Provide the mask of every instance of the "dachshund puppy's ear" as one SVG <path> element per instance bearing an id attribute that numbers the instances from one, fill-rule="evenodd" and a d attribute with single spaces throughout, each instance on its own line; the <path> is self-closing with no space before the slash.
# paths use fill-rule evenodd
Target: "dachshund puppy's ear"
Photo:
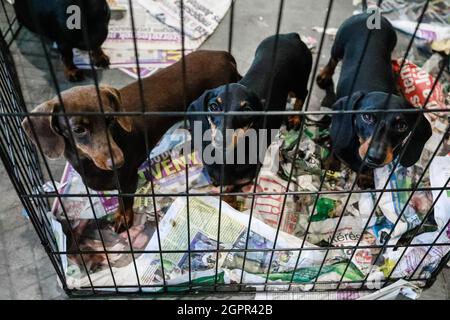
<path id="1" fill-rule="evenodd" d="M 415 164 L 419 160 L 423 150 L 425 144 L 432 135 L 432 131 L 431 126 L 429 122 L 423 114 L 419 114 L 418 124 L 415 130 L 411 134 L 410 141 L 400 160 L 400 164 L 404 167 L 409 167 Z"/>
<path id="2" fill-rule="evenodd" d="M 356 136 L 353 120 L 354 115 L 350 113 L 346 114 L 342 113 L 343 114 L 333 114 L 332 119 L 330 134 L 333 142 L 333 147 L 337 150 L 343 150 L 351 145 Z M 356 106 L 359 101 L 364 97 L 364 93 L 360 91 L 356 92 L 350 97 L 347 96 L 340 99 L 332 106 L 333 111 L 344 111 L 357 110 Z"/>
<path id="3" fill-rule="evenodd" d="M 209 101 L 210 100 L 218 96 L 219 96 L 219 92 L 222 91 L 218 88 L 214 89 L 211 89 L 204 92 L 198 99 L 191 103 L 192 104 L 188 107 L 188 111 L 207 111 L 207 105 Z"/>
<path id="4" fill-rule="evenodd" d="M 61 157 L 64 153 L 65 145 L 63 137 L 59 134 L 56 123 L 56 116 L 51 115 L 37 116 L 30 115 L 22 121 L 22 126 L 29 138 L 37 145 L 37 138 L 38 140 L 43 152 L 48 158 L 53 159 Z M 56 113 L 59 105 L 54 101 L 48 101 L 34 108 L 33 113 Z"/>
<path id="5" fill-rule="evenodd" d="M 188 112 L 198 112 L 205 111 L 205 107 L 204 106 L 206 102 L 207 98 L 209 94 L 209 90 L 207 90 L 199 97 L 190 104 L 187 109 Z"/>
<path id="6" fill-rule="evenodd" d="M 110 86 L 101 86 L 100 89 L 108 98 L 113 107 L 114 111 L 119 112 L 122 108 L 121 109 L 122 103 L 121 96 L 119 90 L 116 89 Z M 125 131 L 130 132 L 132 131 L 132 121 L 130 117 L 126 116 L 117 116 L 117 121 L 119 124 Z"/>
<path id="7" fill-rule="evenodd" d="M 202 155 L 203 141 L 202 136 L 206 130 L 210 129 L 210 125 L 207 116 L 205 115 L 188 114 L 189 123 L 191 135 L 192 139 L 191 138 L 192 144 L 194 149 L 201 152 Z M 208 103 L 211 98 L 218 95 L 216 89 L 205 91 L 202 95 L 190 104 L 187 109 L 187 112 L 204 112 L 208 110 Z"/>

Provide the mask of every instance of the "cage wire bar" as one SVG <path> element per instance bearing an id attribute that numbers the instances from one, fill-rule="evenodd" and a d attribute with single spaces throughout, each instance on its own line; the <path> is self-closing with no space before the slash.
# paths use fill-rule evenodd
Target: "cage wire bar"
<path id="1" fill-rule="evenodd" d="M 4 0 L 0 0 L 0 23 L 4 23 L 5 27 L 2 26 L 1 31 L 1 35 L 6 42 L 9 47 L 15 39 L 21 27 L 11 7 L 8 8 Z"/>
<path id="2" fill-rule="evenodd" d="M 92 199 L 101 195 L 91 193 L 85 183 L 85 194 L 61 194 L 58 190 L 55 178 L 39 143 L 35 146 L 28 140 L 20 124 L 22 119 L 30 117 L 22 93 L 20 83 L 9 48 L 21 29 L 13 12 L 5 0 L 0 0 L 1 5 L 0 74 L 0 155 L 8 175 L 49 258 L 66 293 L 73 296 L 137 293 L 148 293 L 148 287 L 161 289 L 160 293 L 185 292 L 241 292 L 261 287 L 265 290 L 289 290 L 300 284 L 293 281 L 302 252 L 314 250 L 326 253 L 318 269 L 317 276 L 307 284 L 312 285 L 312 290 L 338 290 L 347 285 L 359 285 L 359 289 L 366 289 L 370 270 L 362 281 L 345 281 L 344 277 L 358 249 L 379 249 L 375 262 L 388 247 L 403 250 L 394 267 L 382 282 L 383 287 L 397 280 L 393 275 L 408 248 L 419 247 L 427 248 L 420 262 L 406 280 L 419 282 L 424 287 L 430 286 L 450 258 L 450 253 L 446 254 L 428 279 L 416 274 L 432 249 L 450 245 L 437 241 L 449 224 L 450 220 L 431 243 L 413 244 L 412 240 L 433 213 L 434 205 L 448 187 L 449 180 L 441 187 L 419 187 L 434 158 L 449 135 L 449 126 L 427 164 L 417 183 L 410 188 L 387 189 L 389 181 L 403 156 L 406 147 L 400 153 L 383 188 L 364 190 L 355 189 L 363 167 L 358 170 L 349 190 L 323 190 L 327 171 L 321 173 L 319 189 L 315 191 L 289 191 L 295 167 L 290 169 L 286 190 L 282 192 L 257 192 L 257 183 L 262 163 L 257 165 L 251 193 L 223 191 L 224 167 L 222 163 L 220 173 L 220 193 L 214 196 L 219 199 L 216 248 L 212 250 L 192 250 L 191 245 L 189 200 L 193 196 L 189 191 L 189 165 L 186 166 L 186 190 L 181 193 L 156 193 L 153 179 L 148 166 L 150 181 L 150 194 L 135 194 L 122 192 L 116 167 L 113 163 L 114 175 L 118 193 L 109 195 L 118 197 L 120 207 L 124 208 L 124 198 L 137 197 L 152 197 L 153 209 L 157 212 L 156 201 L 157 197 L 186 197 L 188 247 L 177 250 L 162 250 L 158 214 L 155 214 L 155 231 L 158 242 L 158 250 L 137 250 L 133 248 L 128 225 L 125 232 L 130 250 L 107 250 Z M 347 196 L 331 239 L 335 237 L 352 195 L 369 192 L 378 194 L 374 206 L 355 246 L 335 246 L 305 247 L 312 220 L 308 220 L 305 233 L 298 248 L 278 248 L 277 243 L 288 197 L 307 195 L 314 197 L 311 217 L 315 213 L 319 198 L 323 195 L 341 194 Z M 402 217 L 413 195 L 416 191 L 440 191 L 407 244 L 389 244 L 387 240 L 381 245 L 361 245 L 362 235 L 369 225 L 383 194 L 387 192 L 411 192 L 387 237 L 389 240 Z M 62 199 L 81 196 L 88 199 L 103 251 L 81 249 L 70 222 L 66 235 L 72 237 L 75 248 L 60 249 L 54 234 L 50 215 L 52 200 L 58 201 L 65 219 L 70 220 Z M 332 115 L 338 113 L 349 113 L 353 114 L 370 113 L 378 114 L 400 112 L 430 113 L 443 112 L 449 114 L 447 109 L 425 109 L 443 73 L 448 67 L 449 61 L 448 56 L 443 58 L 437 77 L 422 109 L 408 110 L 384 110 L 321 111 L 309 110 L 314 85 L 326 36 L 323 31 L 308 84 L 309 94 L 301 111 L 268 111 L 268 103 L 264 104 L 264 112 L 248 112 L 248 114 L 263 117 L 263 129 L 267 126 L 268 118 L 273 115 L 299 115 L 301 120 L 298 140 L 295 145 L 294 162 L 296 161 L 303 131 L 308 115 Z M 240 249 L 220 249 L 221 229 L 226 228 L 222 223 L 222 199 L 227 196 L 252 196 L 244 247 Z M 239 283 L 225 284 L 218 282 L 219 264 L 219 253 L 238 252 L 243 254 L 242 270 L 244 270 L 250 253 L 269 253 L 269 265 L 265 274 L 265 282 L 246 284 L 242 271 Z M 250 230 L 254 218 L 255 199 L 259 196 L 282 196 L 283 200 L 272 248 L 266 249 L 249 248 Z M 183 98 L 184 103 L 179 112 L 152 112 L 146 111 L 134 16 L 133 0 L 128 0 L 133 39 L 133 47 L 138 78 L 140 112 L 108 112 L 108 116 L 150 117 L 154 116 L 183 117 L 183 123 L 187 128 L 187 88 L 188 76 L 184 58 L 182 62 Z M 99 80 L 90 52 L 89 61 L 97 96 L 100 112 L 66 112 L 55 70 L 51 60 L 48 45 L 42 36 L 38 35 L 49 73 L 67 125 L 69 116 L 80 115 L 101 115 L 106 123 L 106 117 L 100 94 Z M 164 263 L 164 254 L 187 253 L 189 284 L 167 284 Z M 135 257 L 142 254 L 159 254 L 162 276 L 162 284 L 148 285 L 141 284 Z M 205 285 L 193 284 L 191 258 L 194 253 L 215 253 L 214 281 Z M 351 254 L 339 281 L 321 281 L 317 279 L 325 265 L 327 256 L 334 250 L 350 250 Z M 269 280 L 275 253 L 283 251 L 299 252 L 289 281 L 274 282 Z M 89 285 L 74 289 L 67 286 L 62 256 L 77 255 L 89 281 Z M 118 285 L 109 255 L 119 253 L 131 255 L 136 285 Z M 113 285 L 95 286 L 85 259 L 90 254 L 104 254 Z M 285 4 L 285 0 L 279 0 L 275 32 L 276 38 L 272 58 L 271 70 L 273 70 Z M 429 0 L 424 3 L 414 32 L 411 36 L 400 67 L 401 71 L 412 47 L 415 36 L 429 4 Z M 185 30 L 184 1 L 180 0 L 181 56 L 185 57 Z M 232 53 L 235 1 L 232 0 L 229 14 L 228 52 Z M 334 0 L 328 0 L 322 29 L 327 30 L 333 7 L 337 5 Z M 227 118 L 240 112 L 225 111 L 191 112 L 191 115 L 215 114 Z M 55 193 L 50 195 L 44 191 L 45 176 L 49 177 Z M 89 44 L 89 29 L 83 18 L 84 43 Z M 146 161 L 150 162 L 150 148 L 148 138 L 145 133 Z M 370 29 L 359 62 L 363 60 L 371 35 Z M 112 161 L 114 161 L 109 135 L 105 132 Z M 359 66 L 353 78 L 351 94 L 359 71 Z M 195 193 L 195 197 L 211 196 L 211 193 Z M 34 113 L 33 116 L 51 115 L 47 113 Z M 40 29 L 38 22 L 33 18 L 36 30 Z M 413 143 L 410 135 L 406 141 L 406 145 Z M 269 84 L 275 80 L 271 71 Z M 79 172 L 84 182 L 86 172 Z M 80 156 L 76 153 L 76 161 L 80 163 Z M 188 164 L 188 154 L 183 155 Z M 412 130 L 418 128 L 418 120 Z M 74 138 L 69 130 L 72 143 Z M 389 102 L 391 92 L 385 103 Z M 228 85 L 225 94 L 229 94 Z"/>

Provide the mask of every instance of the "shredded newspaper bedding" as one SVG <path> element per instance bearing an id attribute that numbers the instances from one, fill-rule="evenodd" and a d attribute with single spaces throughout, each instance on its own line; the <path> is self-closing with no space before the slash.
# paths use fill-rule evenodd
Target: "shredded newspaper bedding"
<path id="1" fill-rule="evenodd" d="M 450 193 L 416 191 L 389 239 L 388 236 L 411 192 L 385 192 L 372 218 L 368 221 L 375 201 L 381 195 L 374 193 L 355 193 L 351 196 L 344 216 L 340 218 L 347 194 L 322 194 L 318 200 L 313 214 L 314 195 L 287 196 L 284 215 L 280 225 L 280 234 L 274 247 L 274 241 L 284 196 L 255 196 L 253 215 L 248 231 L 251 195 L 221 202 L 221 228 L 218 236 L 219 204 L 218 190 L 211 185 L 200 161 L 191 161 L 188 166 L 192 176 L 189 182 L 190 197 L 151 197 L 150 178 L 143 173 L 152 173 L 155 194 L 185 192 L 185 163 L 178 148 L 168 144 L 169 151 L 159 145 L 150 166 L 143 164 L 137 193 L 145 196 L 135 198 L 134 207 L 137 217 L 130 231 L 133 249 L 149 251 L 154 253 L 134 253 L 139 282 L 131 254 L 109 254 L 114 280 L 104 254 L 83 255 L 89 270 L 89 279 L 78 255 L 69 255 L 65 264 L 68 286 L 76 288 L 90 287 L 90 281 L 95 286 L 113 286 L 114 282 L 121 286 L 149 286 L 144 290 L 159 291 L 163 284 L 189 285 L 212 285 L 244 283 L 261 290 L 266 282 L 273 289 L 286 289 L 287 285 L 280 284 L 292 281 L 306 291 L 312 288 L 312 282 L 345 281 L 339 289 L 344 289 L 361 286 L 358 282 L 366 279 L 369 286 L 390 276 L 394 279 L 410 275 L 421 262 L 416 275 L 426 279 L 450 250 L 450 246 L 435 246 L 421 263 L 422 258 L 430 246 L 409 247 L 395 269 L 393 269 L 405 248 L 366 249 L 338 249 L 344 247 L 406 243 L 410 239 L 412 244 L 431 243 L 438 236 L 438 243 L 448 243 L 450 239 L 450 228 L 447 224 L 450 218 Z M 84 250 L 103 250 L 88 198 L 63 198 L 63 203 L 70 214 L 72 228 L 81 234 L 80 248 Z M 310 142 L 315 127 L 307 126 L 299 150 L 306 154 L 311 147 L 309 160 L 298 164 L 295 179 L 300 183 L 292 183 L 292 191 L 317 191 L 319 185 L 320 155 L 328 153 Z M 110 221 L 118 203 L 116 197 L 99 197 L 94 204 L 107 250 L 130 250 L 127 234 L 115 234 Z M 390 181 L 389 188 L 406 188 L 415 183 L 433 149 L 427 145 L 421 161 L 411 168 L 398 168 Z M 450 156 L 436 156 L 420 187 L 443 187 L 450 176 Z M 264 166 L 258 179 L 257 192 L 265 191 L 284 192 L 288 182 L 282 178 L 287 167 L 280 166 L 280 172 L 272 172 L 271 167 Z M 329 172 L 323 190 L 342 190 L 349 187 L 356 174 L 343 167 L 341 172 Z M 297 142 L 289 136 L 299 132 L 280 130 L 279 139 L 271 147 L 280 149 L 282 163 L 288 159 L 290 145 L 285 141 Z M 85 192 L 76 173 L 69 167 L 64 177 L 73 177 L 71 181 L 64 180 L 60 192 L 67 193 Z M 375 188 L 382 188 L 390 171 L 390 166 L 375 171 Z M 435 200 L 433 219 L 425 222 L 412 240 L 407 237 L 421 222 Z M 159 236 L 155 231 L 154 199 L 158 210 Z M 60 205 L 54 205 L 54 213 L 64 225 Z M 187 201 L 189 201 L 190 234 L 188 240 L 187 225 Z M 195 196 L 195 192 L 211 192 L 211 197 Z M 263 250 L 248 252 L 243 266 L 245 248 Z M 336 248 L 327 252 L 319 247 L 330 245 Z M 64 239 L 65 247 L 73 247 L 73 243 Z M 60 227 L 57 238 L 66 238 Z M 336 284 L 323 285 L 319 288 L 334 288 Z M 302 251 L 299 259 L 297 248 L 309 248 Z M 174 160 L 179 162 L 179 170 L 175 170 Z M 160 250 L 177 251 L 160 254 Z M 162 264 L 164 268 L 165 283 L 162 277 Z M 189 257 L 187 253 L 188 247 L 193 251 Z M 254 187 L 248 184 L 243 190 Z M 162 167 L 155 170 L 155 163 Z M 273 248 L 283 250 L 271 252 Z M 183 286 L 172 289 L 182 290 Z"/>

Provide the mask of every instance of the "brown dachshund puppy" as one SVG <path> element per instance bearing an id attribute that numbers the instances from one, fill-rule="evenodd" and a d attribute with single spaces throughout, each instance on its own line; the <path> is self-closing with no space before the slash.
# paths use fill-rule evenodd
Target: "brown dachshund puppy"
<path id="1" fill-rule="evenodd" d="M 21 124 L 29 136 L 36 144 L 38 140 L 44 154 L 50 158 L 57 158 L 64 155 L 71 164 L 83 178 L 86 185 L 95 190 L 112 190 L 117 188 L 114 166 L 116 167 L 122 193 L 134 193 L 137 185 L 137 169 L 147 157 L 145 135 L 147 135 L 149 151 L 153 148 L 165 132 L 175 123 L 184 118 L 180 116 L 107 116 L 111 112 L 136 112 L 142 110 L 142 102 L 140 98 L 139 83 L 135 82 L 119 90 L 106 86 L 100 86 L 99 91 L 106 118 L 102 115 L 68 115 L 66 122 L 59 99 L 55 98 L 36 107 L 32 112 L 47 113 L 51 115 L 30 115 Z M 182 65 L 181 61 L 158 72 L 143 81 L 144 106 L 147 112 L 164 111 L 185 112 L 185 102 L 187 106 L 205 91 L 227 83 L 235 82 L 240 79 L 234 58 L 225 51 L 198 51 L 185 56 L 186 78 L 185 86 L 182 74 Z M 69 89 L 61 94 L 66 113 L 101 112 L 96 88 L 92 86 L 82 86 Z M 125 226 L 131 226 L 133 217 L 132 207 L 133 197 L 123 197 L 123 204 L 116 220 L 116 230 L 120 231 Z"/>

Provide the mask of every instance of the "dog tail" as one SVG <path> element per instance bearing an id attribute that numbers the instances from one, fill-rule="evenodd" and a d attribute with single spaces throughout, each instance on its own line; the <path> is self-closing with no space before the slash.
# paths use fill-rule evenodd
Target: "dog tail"
<path id="1" fill-rule="evenodd" d="M 233 55 L 230 54 L 232 53 L 226 52 L 228 57 L 229 61 L 234 68 L 235 68 L 236 72 L 236 76 L 234 80 L 234 82 L 237 82 L 241 80 L 242 78 L 242 76 L 238 73 L 237 68 L 237 63 Z"/>
<path id="2" fill-rule="evenodd" d="M 367 0 L 362 0 L 362 12 L 367 12 L 368 5 L 367 4 Z"/>
<path id="3" fill-rule="evenodd" d="M 233 55 L 230 55 L 232 54 L 227 52 L 228 54 L 229 59 L 231 64 L 235 67 L 237 68 L 237 63 Z"/>

